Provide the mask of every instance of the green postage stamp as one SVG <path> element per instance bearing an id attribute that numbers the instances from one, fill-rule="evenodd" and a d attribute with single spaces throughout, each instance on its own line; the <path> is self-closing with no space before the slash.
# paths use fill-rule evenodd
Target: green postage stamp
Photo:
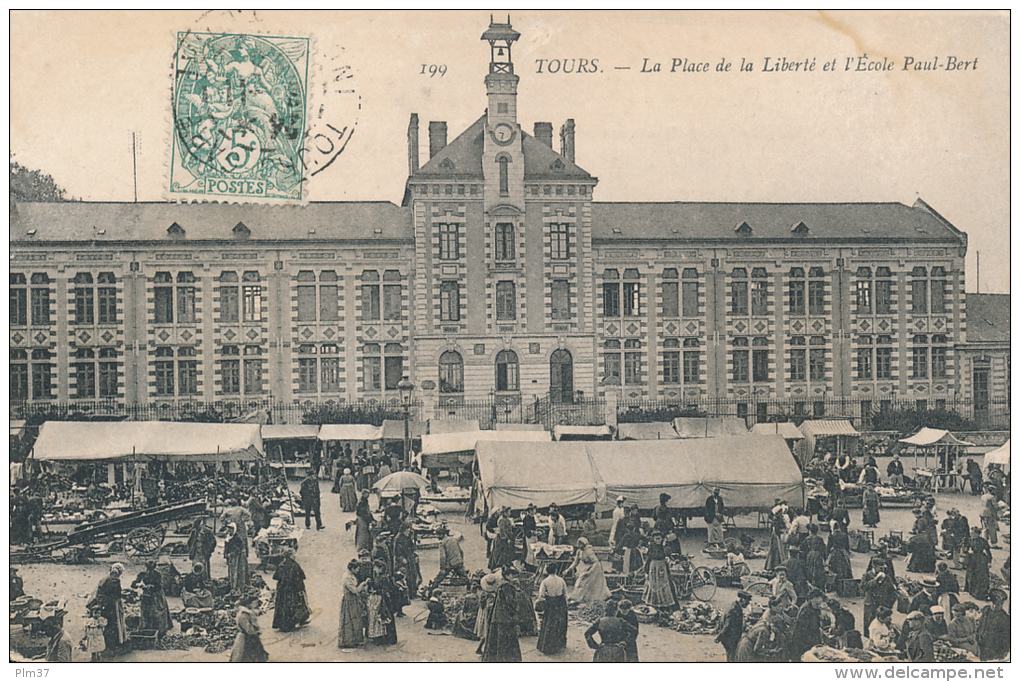
<path id="1" fill-rule="evenodd" d="M 306 131 L 310 40 L 306 38 L 212 33 L 180 32 L 177 38 L 177 49 L 174 58 L 174 84 L 172 104 L 173 133 L 170 154 L 169 197 L 196 200 L 303 201 L 306 189 L 303 155 Z"/>

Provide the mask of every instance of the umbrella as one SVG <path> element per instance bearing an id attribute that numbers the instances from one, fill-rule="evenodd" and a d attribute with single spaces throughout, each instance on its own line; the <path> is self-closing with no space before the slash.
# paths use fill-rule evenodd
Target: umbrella
<path id="1" fill-rule="evenodd" d="M 428 485 L 428 481 L 422 475 L 407 471 L 398 471 L 382 478 L 373 485 L 373 488 L 377 490 L 381 493 L 390 493 L 394 494 L 403 492 L 403 490 L 416 488 L 420 490 L 426 489 Z"/>

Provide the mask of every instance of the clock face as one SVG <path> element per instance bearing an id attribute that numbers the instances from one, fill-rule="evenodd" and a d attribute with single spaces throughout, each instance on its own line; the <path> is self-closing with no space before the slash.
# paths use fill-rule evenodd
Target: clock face
<path id="1" fill-rule="evenodd" d="M 516 135 L 516 131 L 515 127 L 507 123 L 499 123 L 494 128 L 492 132 L 493 139 L 496 143 L 504 146 L 510 144 L 514 139 Z"/>

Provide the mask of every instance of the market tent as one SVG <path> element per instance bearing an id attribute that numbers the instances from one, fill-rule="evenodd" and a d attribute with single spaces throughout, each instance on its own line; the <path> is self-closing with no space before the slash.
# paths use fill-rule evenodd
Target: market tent
<path id="1" fill-rule="evenodd" d="M 1003 473 L 1010 474 L 1010 440 L 1008 439 L 1003 445 L 996 449 L 985 453 L 983 460 L 983 465 L 986 472 L 989 464 L 996 463 L 1002 465 Z"/>
<path id="2" fill-rule="evenodd" d="M 750 432 L 755 435 L 779 435 L 788 440 L 799 440 L 805 437 L 803 434 L 792 422 L 783 422 L 779 423 L 756 423 Z"/>
<path id="3" fill-rule="evenodd" d="M 558 441 L 572 441 L 609 440 L 612 436 L 612 431 L 608 425 L 585 426 L 581 425 L 556 425 L 553 429 L 553 438 Z"/>
<path id="4" fill-rule="evenodd" d="M 678 439 L 679 437 L 670 422 L 649 422 L 647 423 L 626 423 L 617 425 L 617 440 L 649 440 Z"/>
<path id="5" fill-rule="evenodd" d="M 316 439 L 320 429 L 319 425 L 296 425 L 282 424 L 280 425 L 263 425 L 261 431 L 263 441 L 297 439 Z"/>
<path id="6" fill-rule="evenodd" d="M 692 440 L 639 441 L 586 444 L 600 485 L 604 487 L 607 501 L 622 495 L 631 503 L 645 509 L 655 508 L 661 493 L 670 494 L 669 507 L 701 509 L 714 488 L 719 487 L 727 508 L 732 510 L 770 508 L 776 498 L 786 499 L 797 507 L 803 504 L 805 488 L 802 475 L 784 439 L 777 435 L 745 435 Z"/>
<path id="7" fill-rule="evenodd" d="M 472 462 L 475 456 L 474 452 L 477 444 L 486 441 L 545 442 L 551 441 L 551 435 L 545 431 L 480 431 L 437 434 L 429 434 L 422 437 L 422 448 L 423 466 L 427 468 L 455 468 Z"/>
<path id="8" fill-rule="evenodd" d="M 935 429 L 926 427 L 922 427 L 918 432 L 908 438 L 900 439 L 899 442 L 917 446 L 945 445 L 964 446 L 971 446 L 975 444 L 960 440 L 955 437 L 947 430 Z"/>
<path id="9" fill-rule="evenodd" d="M 259 424 L 229 424 L 156 421 L 158 422 L 44 422 L 33 450 L 33 457 L 38 460 L 51 461 L 139 460 L 153 458 L 199 461 L 205 462 L 247 460 L 255 459 L 264 450 Z"/>
<path id="10" fill-rule="evenodd" d="M 381 428 L 377 426 L 366 424 L 322 424 L 318 432 L 318 439 L 321 441 L 370 441 L 379 440 L 381 436 Z"/>
<path id="11" fill-rule="evenodd" d="M 388 419 L 383 421 L 381 429 L 381 436 L 383 440 L 403 440 L 405 433 L 405 421 L 401 419 L 391 420 Z M 427 422 L 410 420 L 408 423 L 408 432 L 412 440 L 419 440 L 427 431 Z"/>
<path id="12" fill-rule="evenodd" d="M 26 420 L 18 420 L 10 419 L 10 437 L 20 437 L 24 435 L 26 424 Z"/>
<path id="13" fill-rule="evenodd" d="M 427 434 L 439 434 L 465 432 L 480 431 L 480 426 L 477 419 L 457 420 L 429 419 L 427 425 Z"/>
<path id="14" fill-rule="evenodd" d="M 722 436 L 736 436 L 749 434 L 745 420 L 739 417 L 676 417 L 673 422 L 673 427 L 680 438 L 710 438 Z"/>
<path id="15" fill-rule="evenodd" d="M 592 504 L 602 499 L 587 450 L 587 443 L 557 443 L 484 441 L 478 443 L 476 449 L 479 480 L 482 494 L 489 509 L 504 505 L 514 509 L 523 509 L 530 503 L 543 508 L 554 502 L 559 505 Z"/>
<path id="16" fill-rule="evenodd" d="M 545 431 L 545 427 L 541 424 L 519 423 L 496 423 L 493 428 L 497 431 Z"/>
<path id="17" fill-rule="evenodd" d="M 836 437 L 836 456 L 845 452 L 853 456 L 856 441 L 862 434 L 856 431 L 848 419 L 822 419 L 804 421 L 799 428 L 804 437 L 794 448 L 794 452 L 802 467 L 808 464 L 815 457 L 815 447 L 817 438 L 832 436 Z"/>

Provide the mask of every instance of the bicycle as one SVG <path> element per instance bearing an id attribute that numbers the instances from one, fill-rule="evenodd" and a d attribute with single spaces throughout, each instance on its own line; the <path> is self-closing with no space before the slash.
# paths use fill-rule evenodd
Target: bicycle
<path id="1" fill-rule="evenodd" d="M 691 555 L 680 555 L 676 561 L 679 565 L 679 569 L 675 574 L 674 580 L 677 591 L 677 596 L 685 600 L 691 599 L 692 594 L 698 601 L 709 602 L 714 596 L 717 589 L 717 583 L 714 573 L 707 566 L 693 566 Z"/>

